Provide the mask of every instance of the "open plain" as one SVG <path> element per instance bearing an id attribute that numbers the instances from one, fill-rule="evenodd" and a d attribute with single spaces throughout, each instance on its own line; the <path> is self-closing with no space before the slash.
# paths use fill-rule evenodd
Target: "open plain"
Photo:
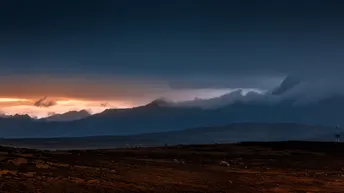
<path id="1" fill-rule="evenodd" d="M 344 192 L 344 143 L 295 142 L 259 142 L 232 144 L 192 145 L 159 147 L 93 150 L 49 151 L 4 147 L 0 147 L 0 192 L 21 192 L 25 193 L 38 192 L 47 192 L 51 193 L 64 192 L 157 192 L 165 193 L 172 192 L 235 192 L 299 192 Z"/>

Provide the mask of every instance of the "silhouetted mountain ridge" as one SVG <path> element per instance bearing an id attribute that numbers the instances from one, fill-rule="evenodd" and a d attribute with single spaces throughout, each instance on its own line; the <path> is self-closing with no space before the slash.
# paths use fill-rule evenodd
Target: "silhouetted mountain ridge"
<path id="1" fill-rule="evenodd" d="M 24 120 L 32 120 L 33 118 L 26 114 L 17 114 L 13 115 L 2 115 L 0 118 L 0 119 L 2 118 L 9 119 Z"/>
<path id="2" fill-rule="evenodd" d="M 40 120 L 51 121 L 70 121 L 82 119 L 87 117 L 91 115 L 88 111 L 84 110 L 80 110 L 82 111 L 71 111 L 61 114 L 55 114 L 45 118 L 44 118 Z"/>

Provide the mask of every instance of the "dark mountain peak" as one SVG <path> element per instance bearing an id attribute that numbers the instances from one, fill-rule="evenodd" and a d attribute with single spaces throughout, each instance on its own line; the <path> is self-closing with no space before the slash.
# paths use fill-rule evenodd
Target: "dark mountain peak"
<path id="1" fill-rule="evenodd" d="M 71 115 L 73 114 L 84 115 L 89 116 L 90 114 L 88 111 L 84 110 L 76 111 L 75 109 L 74 111 L 70 111 L 63 114 L 65 115 L 69 115 L 67 114 Z"/>
<path id="2" fill-rule="evenodd" d="M 92 114 L 88 111 L 86 110 L 83 110 L 79 111 L 79 114 L 82 115 L 89 116 Z"/>
<path id="3" fill-rule="evenodd" d="M 157 99 L 151 102 L 144 106 L 147 107 L 164 107 L 171 106 L 171 102 L 169 102 L 165 99 L 164 98 L 161 98 Z"/>
<path id="4" fill-rule="evenodd" d="M 27 114 L 16 114 L 12 116 L 9 116 L 13 118 L 24 119 L 31 119 L 31 117 Z"/>
<path id="5" fill-rule="evenodd" d="M 272 92 L 273 95 L 279 95 L 283 94 L 294 87 L 302 82 L 302 79 L 299 77 L 290 75 L 286 77 L 277 88 L 275 88 Z"/>
<path id="6" fill-rule="evenodd" d="M 44 120 L 49 121 L 71 121 L 85 118 L 91 115 L 88 111 L 84 110 L 79 111 L 73 110 L 75 111 L 70 111 L 63 114 L 55 114 L 50 116 L 46 118 L 44 118 Z"/>
<path id="7" fill-rule="evenodd" d="M 24 120 L 32 120 L 32 117 L 28 116 L 30 115 L 24 114 L 17 114 L 13 115 L 1 115 L 0 118 L 9 119 Z"/>
<path id="8" fill-rule="evenodd" d="M 130 116 L 134 116 L 138 118 L 140 118 L 140 116 L 150 115 L 150 113 L 155 112 L 160 112 L 162 107 L 168 107 L 172 106 L 173 103 L 166 100 L 162 98 L 159 98 L 145 105 L 130 108 L 122 109 L 107 109 L 100 113 L 96 114 L 93 115 L 88 118 L 92 119 L 98 117 L 117 117 Z"/>

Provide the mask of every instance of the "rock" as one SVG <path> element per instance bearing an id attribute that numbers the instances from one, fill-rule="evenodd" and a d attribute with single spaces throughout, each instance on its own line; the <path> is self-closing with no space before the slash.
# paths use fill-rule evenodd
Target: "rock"
<path id="1" fill-rule="evenodd" d="M 231 165 L 226 161 L 221 161 L 220 164 L 222 166 L 229 167 Z"/>
<path id="2" fill-rule="evenodd" d="M 173 159 L 173 162 L 176 164 L 180 164 L 180 161 L 177 159 Z"/>

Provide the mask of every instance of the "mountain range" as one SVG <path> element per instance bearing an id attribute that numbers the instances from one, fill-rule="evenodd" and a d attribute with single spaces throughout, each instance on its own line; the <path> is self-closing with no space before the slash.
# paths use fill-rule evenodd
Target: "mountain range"
<path id="1" fill-rule="evenodd" d="M 108 109 L 101 113 L 83 117 L 81 119 L 69 121 L 48 121 L 28 119 L 10 118 L 0 118 L 0 137 L 8 138 L 75 137 L 109 135 L 114 135 L 119 136 L 183 130 L 188 128 L 213 127 L 235 123 L 295 123 L 309 125 L 320 125 L 332 127 L 338 124 L 344 124 L 344 119 L 340 118 L 344 112 L 344 97 L 341 93 L 328 95 L 315 94 L 303 93 L 306 84 L 300 79 L 289 76 L 276 88 L 270 92 L 261 94 L 253 92 L 242 95 L 239 91 L 227 94 L 216 98 L 175 103 L 170 102 L 160 99 L 154 101 L 146 105 L 127 109 Z"/>
<path id="2" fill-rule="evenodd" d="M 42 120 L 47 121 L 70 121 L 82 119 L 87 117 L 91 115 L 88 111 L 84 110 L 80 110 L 82 111 L 69 111 L 65 113 L 61 114 L 54 114 L 45 118 L 40 119 Z"/>

